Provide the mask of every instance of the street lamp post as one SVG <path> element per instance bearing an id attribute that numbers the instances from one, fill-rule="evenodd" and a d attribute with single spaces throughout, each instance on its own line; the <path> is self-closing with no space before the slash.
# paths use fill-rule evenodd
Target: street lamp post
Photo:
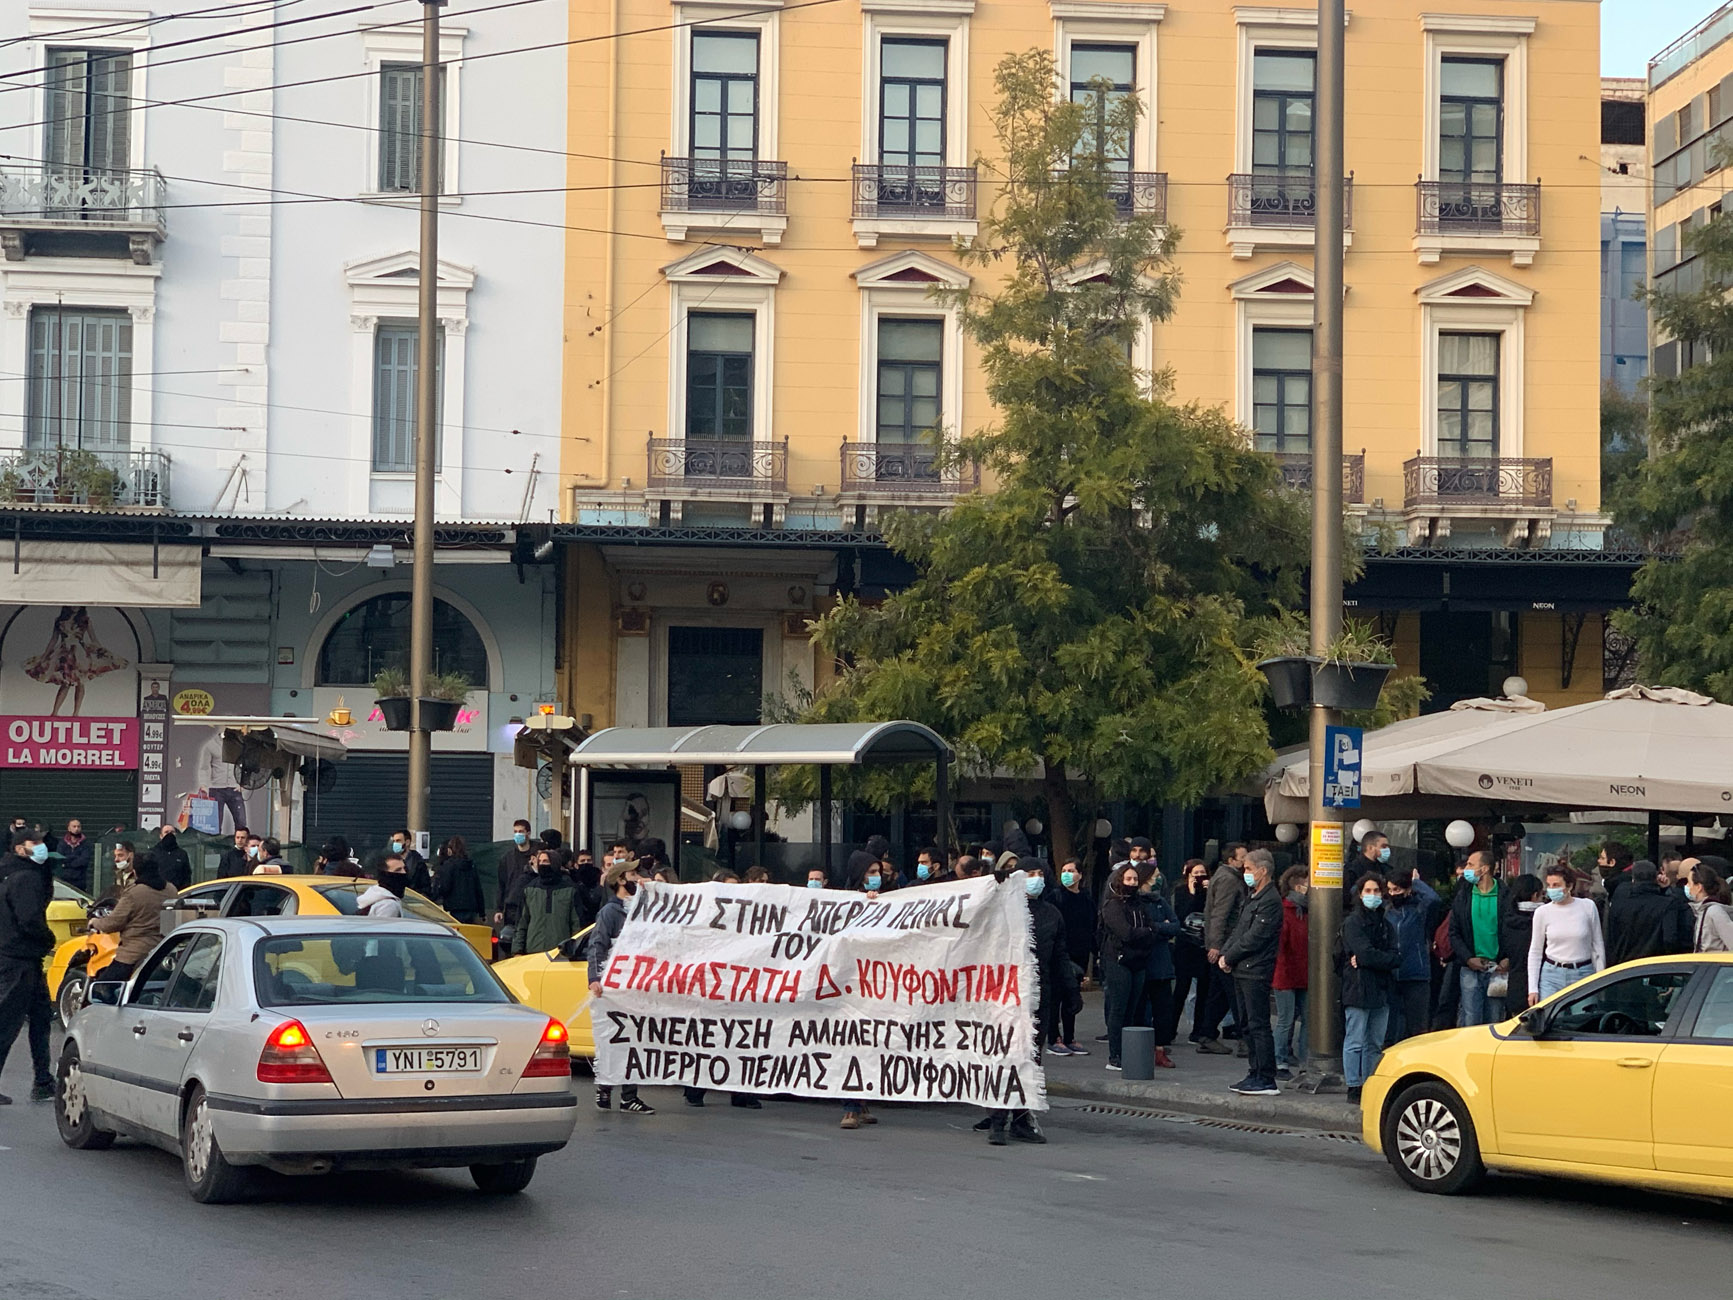
<path id="1" fill-rule="evenodd" d="M 438 271 L 438 204 L 441 164 L 441 122 L 439 10 L 445 0 L 423 0 L 420 134 L 419 139 L 420 229 L 418 264 L 418 319 L 415 424 L 415 461 L 410 661 L 411 728 L 409 734 L 406 820 L 413 836 L 427 832 L 432 736 L 421 717 L 421 700 L 427 696 L 432 657 L 435 478 L 439 412 L 438 387 L 440 376 L 437 307 Z"/>
<path id="2" fill-rule="evenodd" d="M 1310 649 L 1314 658 L 1324 658 L 1342 629 L 1343 333 L 1345 201 L 1344 100 L 1345 21 L 1344 0 L 1319 0 L 1316 172 L 1316 227 L 1313 354 L 1314 402 L 1312 441 L 1313 518 L 1310 581 Z M 1325 728 L 1340 720 L 1337 712 L 1313 702 L 1309 710 L 1309 814 L 1311 825 L 1311 886 L 1309 900 L 1309 962 L 1308 1071 L 1315 1088 L 1340 1077 L 1342 1041 L 1334 942 L 1342 920 L 1344 843 L 1339 813 L 1324 806 Z"/>

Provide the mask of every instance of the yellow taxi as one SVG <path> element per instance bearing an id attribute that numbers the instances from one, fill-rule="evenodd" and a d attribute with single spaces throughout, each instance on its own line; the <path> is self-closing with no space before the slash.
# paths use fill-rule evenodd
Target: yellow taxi
<path id="1" fill-rule="evenodd" d="M 1681 1193 L 1733 1196 L 1733 1130 L 1716 1119 L 1733 1107 L 1733 954 L 1696 954 L 1631 961 L 1579 982 L 1502 1024 L 1450 1030 L 1406 1041 L 1389 1050 L 1363 1089 L 1363 1138 L 1409 1186 L 1426 1193 L 1453 1194 L 1469 1190 L 1488 1170 L 1564 1176 Z"/>
<path id="2" fill-rule="evenodd" d="M 54 933 L 58 945 L 83 932 L 89 910 L 94 900 L 87 894 L 59 878 L 55 878 L 46 916 L 49 927 Z"/>
<path id="3" fill-rule="evenodd" d="M 493 971 L 520 1002 L 559 1020 L 567 1027 L 570 1052 L 574 1058 L 595 1058 L 595 1043 L 589 1008 L 588 968 L 582 954 L 592 927 L 586 928 L 554 949 L 506 958 L 494 964 Z"/>
<path id="4" fill-rule="evenodd" d="M 193 886 L 178 895 L 177 903 L 201 915 L 219 917 L 356 914 L 358 897 L 374 883 L 338 875 L 284 875 L 226 878 Z M 76 934 L 61 942 L 50 959 L 47 978 L 63 1022 L 82 1004 L 86 981 L 111 961 L 119 940 L 112 934 Z M 458 931 L 485 961 L 492 958 L 492 931 L 488 925 L 462 923 L 416 891 L 407 891 L 402 899 L 404 915 L 442 923 Z"/>

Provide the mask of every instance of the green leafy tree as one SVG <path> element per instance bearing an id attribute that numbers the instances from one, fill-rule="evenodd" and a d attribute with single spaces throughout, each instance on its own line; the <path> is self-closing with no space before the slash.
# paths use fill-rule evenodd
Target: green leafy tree
<path id="1" fill-rule="evenodd" d="M 1249 450 L 1243 434 L 1220 411 L 1174 403 L 1169 376 L 1136 373 L 1127 358 L 1142 321 L 1168 317 L 1178 288 L 1171 231 L 1115 200 L 1121 183 L 1105 160 L 1128 135 L 1138 109 L 1130 99 L 1099 108 L 1055 101 L 1053 59 L 1039 51 L 1009 56 L 995 70 L 1001 196 L 977 243 L 963 254 L 995 283 L 953 294 L 985 375 L 997 422 L 956 438 L 956 455 L 982 463 L 997 483 L 994 492 L 961 498 L 947 514 L 896 514 L 885 526 L 890 545 L 916 565 L 917 581 L 875 607 L 846 599 L 815 625 L 816 641 L 847 666 L 806 713 L 812 721 L 912 717 L 935 727 L 973 770 L 1040 771 L 1054 849 L 1061 857 L 1074 850 L 1076 825 L 1098 798 L 1192 801 L 1269 760 L 1262 680 L 1247 652 L 1247 615 L 1297 603 L 1307 539 L 1306 513 L 1269 458 Z"/>
<path id="2" fill-rule="evenodd" d="M 1688 687 L 1733 702 L 1733 304 L 1725 291 L 1733 272 L 1733 223 L 1718 218 L 1687 238 L 1703 269 L 1703 287 L 1691 292 L 1652 291 L 1648 297 L 1658 332 L 1678 342 L 1682 369 L 1675 377 L 1651 379 L 1647 457 L 1617 496 L 1617 520 L 1621 527 L 1637 536 L 1651 555 L 1633 580 L 1634 608 L 1615 615 L 1616 624 L 1635 640 L 1642 678 L 1656 684 Z"/>
<path id="3" fill-rule="evenodd" d="M 1631 488 L 1647 455 L 1648 403 L 1643 397 L 1628 394 L 1609 381 L 1602 387 L 1600 430 L 1602 499 L 1607 508 L 1617 509 Z"/>

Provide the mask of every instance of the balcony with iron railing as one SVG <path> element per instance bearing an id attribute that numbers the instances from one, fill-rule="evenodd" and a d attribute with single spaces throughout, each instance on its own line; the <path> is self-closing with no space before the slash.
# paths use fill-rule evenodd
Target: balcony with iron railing
<path id="1" fill-rule="evenodd" d="M 1128 219 L 1132 216 L 1153 218 L 1157 223 L 1166 224 L 1168 207 L 1168 177 L 1166 173 L 1156 172 L 1123 171 L 1109 168 L 1102 173 L 1107 194 L 1114 202 L 1122 219 Z M 1050 174 L 1053 184 L 1064 184 L 1074 175 L 1065 169 L 1057 169 Z"/>
<path id="2" fill-rule="evenodd" d="M 690 439 L 649 439 L 647 484 L 652 491 L 682 494 L 718 494 L 746 500 L 787 494 L 787 440 L 757 440 L 721 438 L 698 438 Z"/>
<path id="3" fill-rule="evenodd" d="M 97 511 L 123 508 L 167 511 L 170 507 L 170 456 L 157 450 L 46 448 L 0 453 L 0 505 L 79 507 Z"/>
<path id="4" fill-rule="evenodd" d="M 1314 481 L 1311 453 L 1279 452 L 1272 455 L 1278 466 L 1285 486 L 1309 493 Z M 1345 504 L 1355 505 L 1365 504 L 1365 452 L 1343 454 L 1343 500 Z"/>
<path id="5" fill-rule="evenodd" d="M 1415 246 L 1422 264 L 1434 264 L 1447 252 L 1508 252 L 1514 265 L 1529 266 L 1539 247 L 1541 228 L 1541 185 L 1536 183 L 1419 180 L 1416 185 L 1417 205 Z"/>
<path id="6" fill-rule="evenodd" d="M 0 164 L 0 249 L 6 261 L 19 261 L 33 254 L 125 257 L 144 266 L 153 261 L 156 245 L 166 237 L 166 183 L 157 170 L 107 170 L 51 164 Z"/>
<path id="7" fill-rule="evenodd" d="M 1258 248 L 1310 246 L 1314 238 L 1317 214 L 1317 183 L 1313 168 L 1289 168 L 1230 175 L 1227 240 L 1236 258 L 1249 258 Z M 1353 230 L 1353 178 L 1344 178 L 1344 232 Z"/>
<path id="8" fill-rule="evenodd" d="M 971 239 L 976 230 L 977 169 L 967 166 L 929 166 L 877 163 L 853 165 L 853 216 L 857 242 L 862 247 L 874 247 L 882 234 L 958 236 Z"/>
<path id="9" fill-rule="evenodd" d="M 1454 521 L 1476 520 L 1491 524 L 1503 533 L 1506 546 L 1544 540 L 1550 533 L 1553 514 L 1553 460 L 1549 457 L 1477 457 L 1417 456 L 1404 462 L 1404 512 L 1408 519 L 1411 545 L 1421 539 L 1437 540 L 1450 537 Z"/>
<path id="10" fill-rule="evenodd" d="M 768 244 L 777 244 L 786 228 L 787 168 L 786 162 L 744 158 L 704 158 L 663 156 L 661 162 L 661 217 L 670 238 L 684 239 L 687 229 L 756 230 Z"/>
<path id="11" fill-rule="evenodd" d="M 979 490 L 981 477 L 979 464 L 959 464 L 935 447 L 924 443 L 915 444 L 852 442 L 841 445 L 841 485 L 844 496 L 944 498 Z"/>

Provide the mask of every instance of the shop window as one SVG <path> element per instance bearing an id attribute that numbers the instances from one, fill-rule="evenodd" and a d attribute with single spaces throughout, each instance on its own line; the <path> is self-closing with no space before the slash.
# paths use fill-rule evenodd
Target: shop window
<path id="1" fill-rule="evenodd" d="M 328 635 L 319 653 L 317 685 L 350 686 L 370 684 L 378 672 L 387 668 L 408 669 L 410 642 L 410 594 L 401 592 L 372 597 L 345 613 Z M 454 607 L 436 597 L 433 612 L 433 671 L 442 673 L 462 672 L 476 687 L 487 688 L 490 678 L 488 659 L 482 639 L 470 620 Z"/>

